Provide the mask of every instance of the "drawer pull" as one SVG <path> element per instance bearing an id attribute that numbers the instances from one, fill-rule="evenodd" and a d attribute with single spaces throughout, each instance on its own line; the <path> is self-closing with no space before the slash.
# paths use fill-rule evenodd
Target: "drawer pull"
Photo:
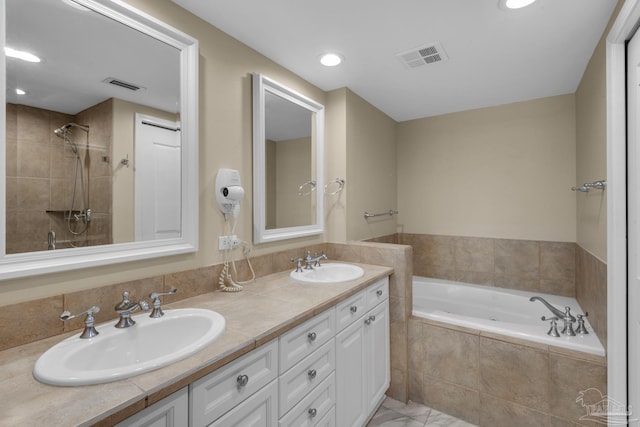
<path id="1" fill-rule="evenodd" d="M 313 380 L 316 376 L 317 375 L 317 371 L 313 369 L 312 369 L 308 371 L 308 377 Z"/>
<path id="2" fill-rule="evenodd" d="M 309 416 L 310 418 L 314 418 L 317 414 L 317 409 L 315 408 L 310 408 L 308 411 Z"/>
<path id="3" fill-rule="evenodd" d="M 354 314 L 357 312 L 357 306 L 351 306 L 350 308 L 350 312 Z"/>
<path id="4" fill-rule="evenodd" d="M 370 325 L 371 323 L 371 318 L 368 318 L 364 320 L 365 325 Z"/>
<path id="5" fill-rule="evenodd" d="M 370 318 L 371 322 L 374 322 L 376 319 L 375 315 L 371 315 Z"/>
<path id="6" fill-rule="evenodd" d="M 249 378 L 248 376 L 243 374 L 244 375 L 239 375 L 237 378 L 237 383 L 239 387 L 243 387 L 246 386 L 249 380 Z"/>
<path id="7" fill-rule="evenodd" d="M 383 292 L 383 291 L 384 290 L 380 289 L 376 291 L 376 295 L 379 297 L 382 296 Z"/>
<path id="8" fill-rule="evenodd" d="M 317 336 L 318 335 L 314 332 L 310 332 L 308 335 L 308 337 L 309 341 L 313 341 L 312 342 L 316 340 Z"/>

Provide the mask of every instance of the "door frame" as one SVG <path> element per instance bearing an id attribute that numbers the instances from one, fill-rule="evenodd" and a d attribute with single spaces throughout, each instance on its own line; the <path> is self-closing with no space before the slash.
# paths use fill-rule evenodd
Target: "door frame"
<path id="1" fill-rule="evenodd" d="M 637 24 L 640 20 L 640 0 L 626 0 L 606 38 L 606 84 L 607 106 L 607 212 L 607 329 L 608 341 L 607 350 L 608 396 L 627 407 L 628 403 L 627 388 L 628 375 L 627 368 L 627 254 L 626 177 L 627 173 L 626 138 L 626 42 L 634 34 Z"/>

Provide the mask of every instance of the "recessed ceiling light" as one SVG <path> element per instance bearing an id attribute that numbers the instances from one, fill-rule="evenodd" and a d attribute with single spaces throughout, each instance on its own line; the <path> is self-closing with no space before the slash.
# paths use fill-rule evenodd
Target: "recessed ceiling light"
<path id="1" fill-rule="evenodd" d="M 17 95 L 26 95 L 27 93 L 27 92 L 19 88 L 15 88 L 17 89 L 15 91 Z"/>
<path id="2" fill-rule="evenodd" d="M 341 55 L 334 53 L 328 53 L 321 56 L 320 59 L 321 64 L 328 67 L 331 67 L 339 65 L 343 60 L 343 58 Z"/>
<path id="3" fill-rule="evenodd" d="M 536 1 L 537 0 L 500 0 L 499 2 L 499 6 L 501 9 L 508 10 L 519 9 L 528 6 Z"/>
<path id="4" fill-rule="evenodd" d="M 16 50 L 9 47 L 4 47 L 5 55 L 9 57 L 20 59 L 28 62 L 32 62 L 37 63 L 41 61 L 40 58 L 30 53 L 23 51 Z"/>

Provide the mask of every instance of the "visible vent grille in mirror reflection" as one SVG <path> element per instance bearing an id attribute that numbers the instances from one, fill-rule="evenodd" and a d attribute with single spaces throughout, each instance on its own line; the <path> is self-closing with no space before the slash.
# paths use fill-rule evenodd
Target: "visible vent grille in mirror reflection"
<path id="1" fill-rule="evenodd" d="M 115 78 L 111 77 L 105 78 L 102 82 L 127 89 L 132 91 L 145 90 L 147 89 L 144 87 Z"/>

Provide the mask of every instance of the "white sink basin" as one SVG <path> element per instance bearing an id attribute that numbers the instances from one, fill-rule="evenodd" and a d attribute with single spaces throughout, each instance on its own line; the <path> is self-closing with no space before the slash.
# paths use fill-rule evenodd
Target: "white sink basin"
<path id="1" fill-rule="evenodd" d="M 147 312 L 132 317 L 137 323 L 129 328 L 115 329 L 116 320 L 96 326 L 99 333 L 95 338 L 79 339 L 80 334 L 68 338 L 52 347 L 37 360 L 34 369 L 34 376 L 38 381 L 48 384 L 62 386 L 90 385 L 114 381 L 133 376 L 159 368 L 192 355 L 221 336 L 224 332 L 226 323 L 224 317 L 215 311 L 200 309 L 176 309 L 166 311 L 162 318 L 150 318 Z"/>
<path id="2" fill-rule="evenodd" d="M 352 264 L 334 263 L 327 263 L 310 270 L 303 269 L 303 272 L 291 272 L 290 277 L 297 281 L 307 284 L 323 284 L 336 283 L 358 279 L 364 275 L 364 270 L 360 267 Z"/>

